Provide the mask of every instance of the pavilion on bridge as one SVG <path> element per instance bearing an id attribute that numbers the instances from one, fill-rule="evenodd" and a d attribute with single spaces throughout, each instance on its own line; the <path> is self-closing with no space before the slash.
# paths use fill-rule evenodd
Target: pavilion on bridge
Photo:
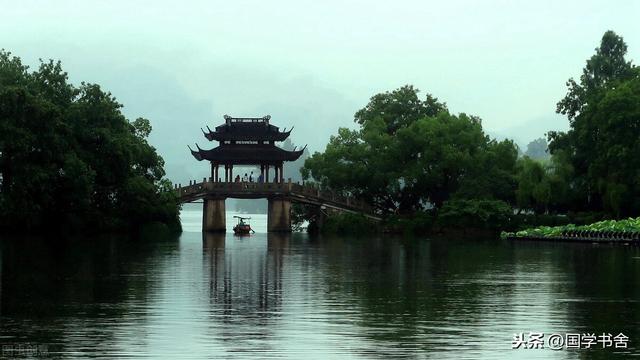
<path id="1" fill-rule="evenodd" d="M 211 163 L 211 181 L 218 182 L 234 182 L 233 173 L 234 165 L 260 166 L 260 173 L 265 182 L 271 181 L 277 183 L 284 182 L 283 165 L 284 161 L 296 161 L 303 153 L 305 149 L 289 151 L 280 148 L 274 143 L 283 141 L 290 135 L 291 131 L 281 131 L 278 127 L 270 124 L 270 115 L 259 118 L 235 118 L 225 115 L 225 123 L 216 127 L 214 132 L 207 126 L 208 133 L 202 130 L 208 141 L 218 141 L 219 145 L 211 150 L 203 150 L 196 144 L 197 151 L 190 149 L 193 156 L 199 161 L 206 160 Z M 222 165 L 224 169 L 224 178 L 220 177 L 219 170 Z M 275 175 L 270 179 L 269 172 L 272 167 Z"/>
<path id="2" fill-rule="evenodd" d="M 210 162 L 211 168 L 211 175 L 208 182 L 214 183 L 223 182 L 230 183 L 234 182 L 233 171 L 235 165 L 246 166 L 260 166 L 260 178 L 264 183 L 273 182 L 281 186 L 284 181 L 283 167 L 284 161 L 295 161 L 302 155 L 305 149 L 289 151 L 278 147 L 274 143 L 283 141 L 290 135 L 291 131 L 281 131 L 277 126 L 271 125 L 269 115 L 259 118 L 235 118 L 225 115 L 225 123 L 216 127 L 214 132 L 207 126 L 207 132 L 201 130 L 208 141 L 218 141 L 218 146 L 209 150 L 203 150 L 196 144 L 197 151 L 190 149 L 193 156 L 199 161 L 205 160 Z M 203 211 L 203 231 L 226 231 L 225 208 L 225 198 L 233 196 L 233 191 L 225 193 L 210 194 L 203 197 L 204 204 Z M 286 196 L 276 194 L 267 196 L 268 204 L 268 231 L 291 231 L 291 199 Z M 220 176 L 219 172 L 221 165 L 224 169 L 224 177 Z M 272 167 L 275 175 L 270 179 L 269 172 Z"/>

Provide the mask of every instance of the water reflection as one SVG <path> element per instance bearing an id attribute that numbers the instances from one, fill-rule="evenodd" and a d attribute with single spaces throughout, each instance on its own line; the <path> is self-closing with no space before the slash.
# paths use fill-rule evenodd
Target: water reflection
<path id="1" fill-rule="evenodd" d="M 208 275 L 209 291 L 211 304 L 216 310 L 220 305 L 228 315 L 237 310 L 245 315 L 252 315 L 258 318 L 266 318 L 271 315 L 279 313 L 282 294 L 282 275 L 283 257 L 288 245 L 291 234 L 269 234 L 267 238 L 266 249 L 262 246 L 245 248 L 241 243 L 249 239 L 234 237 L 227 234 L 203 234 L 203 265 Z M 229 253 L 225 251 L 228 236 L 233 241 L 238 242 Z"/>
<path id="2" fill-rule="evenodd" d="M 130 239 L 113 237 L 90 239 L 24 238 L 2 239 L 1 281 L 0 304 L 0 344 L 47 344 L 53 353 L 68 354 L 92 353 L 91 346 L 98 341 L 106 344 L 115 342 L 123 333 L 114 330 L 120 323 L 143 321 L 144 314 L 137 305 L 147 300 L 156 283 L 150 274 L 155 268 L 153 262 L 159 260 L 154 253 L 158 245 L 177 248 L 177 241 L 157 238 L 158 243 L 150 243 L 144 240 L 134 241 Z"/>
<path id="3" fill-rule="evenodd" d="M 639 248 L 572 244 L 528 243 L 454 239 L 310 238 L 302 234 L 258 234 L 243 239 L 227 234 L 184 233 L 179 240 L 155 237 L 140 239 L 107 238 L 98 240 L 38 239 L 0 242 L 0 343 L 49 343 L 55 357 L 140 357 L 153 358 L 268 357 L 313 358 L 432 357 L 440 359 L 511 358 L 608 358 L 639 353 L 635 344 L 640 338 L 640 252 Z M 556 332 L 623 332 L 631 338 L 630 350 L 535 351 L 510 351 L 512 333 L 529 331 Z"/>
<path id="4" fill-rule="evenodd" d="M 274 350 L 267 340 L 275 336 L 282 311 L 281 307 L 283 294 L 282 276 L 285 253 L 289 247 L 290 234 L 270 234 L 266 236 L 258 236 L 259 244 L 255 238 L 241 238 L 226 234 L 204 234 L 203 239 L 203 265 L 209 298 L 209 318 L 212 322 L 211 330 L 212 338 L 224 342 L 233 343 L 236 350 L 267 351 Z"/>

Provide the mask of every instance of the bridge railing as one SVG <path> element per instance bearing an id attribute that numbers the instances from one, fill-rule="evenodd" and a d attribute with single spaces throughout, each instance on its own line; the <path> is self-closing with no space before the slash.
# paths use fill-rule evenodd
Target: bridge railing
<path id="1" fill-rule="evenodd" d="M 343 196 L 338 194 L 334 191 L 320 188 L 316 186 L 306 184 L 304 185 L 293 183 L 292 186 L 292 191 L 303 195 L 315 197 L 319 199 L 345 205 L 352 208 L 360 210 L 367 213 L 373 214 L 374 211 L 372 206 L 361 200 L 351 197 Z"/>
<path id="2" fill-rule="evenodd" d="M 268 183 L 246 182 L 216 182 L 206 181 L 200 182 L 194 181 L 190 181 L 189 185 L 182 186 L 181 184 L 175 185 L 174 188 L 179 194 L 192 193 L 202 191 L 213 191 L 217 190 L 226 191 L 243 191 L 280 190 L 291 190 L 294 184 L 285 182 L 281 183 Z"/>

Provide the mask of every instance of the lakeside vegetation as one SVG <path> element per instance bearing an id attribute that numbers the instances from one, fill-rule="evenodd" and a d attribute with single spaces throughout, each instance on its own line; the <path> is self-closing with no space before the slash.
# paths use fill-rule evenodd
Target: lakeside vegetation
<path id="1" fill-rule="evenodd" d="M 543 226 L 523 230 L 515 232 L 502 232 L 500 237 L 505 238 L 519 237 L 526 238 L 537 238 L 574 237 L 597 238 L 615 239 L 624 240 L 640 240 L 640 217 L 620 220 L 606 220 L 586 225 L 579 226 L 572 224 L 561 226 Z"/>
<path id="2" fill-rule="evenodd" d="M 149 120 L 141 118 L 129 122 L 121 112 L 122 107 L 110 93 L 103 91 L 98 84 L 83 83 L 79 86 L 71 85 L 59 61 L 42 62 L 37 70 L 31 72 L 20 59 L 0 49 L 0 200 L 0 229 L 32 232 L 43 231 L 132 231 L 146 225 L 161 223 L 175 231 L 180 231 L 179 206 L 170 182 L 164 178 L 164 162 L 147 140 L 152 129 Z"/>
<path id="3" fill-rule="evenodd" d="M 536 140 L 525 156 L 518 157 L 520 151 L 513 141 L 493 139 L 483 131 L 481 118 L 466 113 L 452 114 L 446 104 L 430 94 L 420 98 L 418 89 L 409 85 L 373 96 L 368 104 L 355 114 L 354 120 L 360 127 L 355 130 L 340 128 L 323 152 L 313 153 L 301 170 L 304 179 L 319 186 L 338 190 L 343 196 L 354 196 L 370 203 L 378 214 L 384 217 L 387 229 L 409 228 L 421 233 L 449 228 L 477 228 L 495 231 L 516 230 L 539 225 L 582 224 L 608 218 L 617 219 L 640 214 L 640 114 L 640 70 L 625 58 L 627 47 L 622 38 L 611 31 L 606 31 L 595 54 L 587 61 L 579 80 L 567 80 L 568 93 L 558 102 L 556 111 L 567 116 L 570 126 L 569 132 L 548 132 L 548 157 L 541 154 L 542 140 Z M 306 216 L 307 220 L 314 222 L 314 216 Z"/>

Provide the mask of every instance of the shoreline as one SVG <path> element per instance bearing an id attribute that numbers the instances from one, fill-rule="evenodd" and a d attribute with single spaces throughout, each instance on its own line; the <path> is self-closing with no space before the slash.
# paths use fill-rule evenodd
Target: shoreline
<path id="1" fill-rule="evenodd" d="M 576 243 L 609 244 L 633 245 L 640 246 L 640 239 L 628 239 L 608 238 L 586 237 L 553 236 L 508 236 L 506 239 L 510 241 L 527 241 L 550 242 L 572 242 Z"/>

